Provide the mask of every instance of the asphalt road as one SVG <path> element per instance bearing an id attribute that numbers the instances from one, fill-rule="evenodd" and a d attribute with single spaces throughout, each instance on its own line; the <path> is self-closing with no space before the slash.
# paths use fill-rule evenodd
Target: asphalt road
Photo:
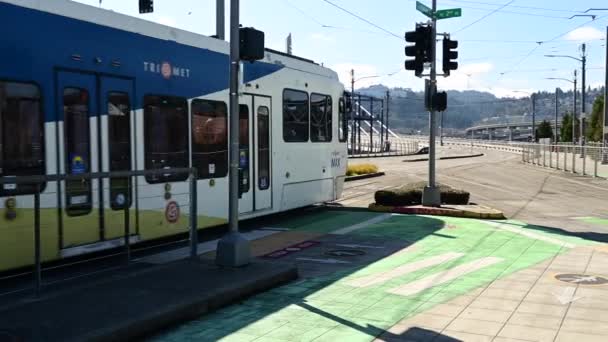
<path id="1" fill-rule="evenodd" d="M 532 224 L 558 228 L 570 231 L 608 233 L 608 224 L 591 223 L 583 218 L 589 217 L 603 219 L 608 219 L 608 180 L 581 176 L 522 163 L 520 155 L 501 151 L 473 150 L 466 148 L 447 147 L 440 151 L 440 155 L 463 154 L 484 152 L 483 157 L 437 161 L 437 181 L 458 188 L 471 192 L 471 202 L 489 206 L 503 211 L 508 218 L 520 220 Z M 366 206 L 372 202 L 375 190 L 402 185 L 410 182 L 426 180 L 428 176 L 428 161 L 404 162 L 404 157 L 391 157 L 350 160 L 350 164 L 373 163 L 386 173 L 386 176 L 346 183 L 343 199 L 337 202 L 347 206 Z"/>

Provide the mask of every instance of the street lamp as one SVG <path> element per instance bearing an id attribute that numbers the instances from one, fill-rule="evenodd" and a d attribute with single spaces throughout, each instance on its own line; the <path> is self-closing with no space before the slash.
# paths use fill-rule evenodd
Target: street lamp
<path id="1" fill-rule="evenodd" d="M 572 127 L 572 144 L 576 143 L 575 142 L 575 130 L 574 128 L 576 116 L 577 103 L 577 72 L 578 71 L 574 70 L 574 80 L 572 80 L 564 78 L 559 78 L 553 77 L 547 78 L 545 79 L 552 80 L 559 80 L 568 82 L 573 83 L 574 87 L 573 94 L 574 99 L 573 100 L 573 104 Z M 556 124 L 555 126 L 557 131 L 557 102 L 556 104 Z M 556 90 L 556 102 L 557 100 L 557 88 Z"/>
<path id="2" fill-rule="evenodd" d="M 536 142 L 536 126 L 535 115 L 536 99 L 536 95 L 537 94 L 524 91 L 515 90 L 512 92 L 518 93 L 522 93 L 527 94 L 530 96 L 532 105 L 532 132 L 533 142 Z"/>
<path id="3" fill-rule="evenodd" d="M 555 57 L 568 58 L 573 59 L 582 63 L 582 104 L 581 106 L 582 108 L 580 124 L 580 143 L 581 147 L 583 146 L 584 128 L 585 124 L 584 123 L 585 118 L 583 117 L 586 112 L 586 45 L 584 42 L 581 47 L 582 49 L 582 54 L 581 58 L 579 58 L 567 55 L 545 55 L 545 57 Z"/>

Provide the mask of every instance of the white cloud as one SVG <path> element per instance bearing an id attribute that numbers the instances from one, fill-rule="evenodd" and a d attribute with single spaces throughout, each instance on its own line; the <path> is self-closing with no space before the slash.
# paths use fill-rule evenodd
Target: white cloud
<path id="1" fill-rule="evenodd" d="M 483 81 L 484 75 L 488 73 L 494 69 L 494 65 L 490 63 L 473 63 L 471 64 L 465 64 L 455 71 L 451 72 L 450 76 L 446 78 L 440 77 L 438 79 L 438 84 L 441 89 L 452 90 L 477 90 L 488 91 L 488 88 L 485 86 Z"/>
<path id="2" fill-rule="evenodd" d="M 315 41 L 326 42 L 334 42 L 335 40 L 335 38 L 329 35 L 322 33 L 314 33 L 310 35 L 310 39 L 311 39 Z"/>
<path id="3" fill-rule="evenodd" d="M 486 63 L 478 63 L 468 64 L 464 65 L 457 70 L 456 72 L 464 75 L 471 74 L 475 75 L 476 74 L 482 74 L 487 73 L 494 69 L 494 65 L 491 63 L 484 62 Z"/>
<path id="4" fill-rule="evenodd" d="M 581 42 L 594 40 L 598 40 L 604 38 L 605 34 L 601 31 L 597 29 L 592 27 L 586 26 L 587 27 L 582 27 L 574 30 L 568 33 L 564 38 L 565 40 L 576 41 L 581 41 Z"/>

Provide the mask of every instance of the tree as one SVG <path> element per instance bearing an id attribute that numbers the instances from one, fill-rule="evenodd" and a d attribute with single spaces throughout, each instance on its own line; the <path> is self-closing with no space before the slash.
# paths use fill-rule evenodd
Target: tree
<path id="1" fill-rule="evenodd" d="M 572 142 L 572 117 L 573 117 L 571 112 L 567 112 L 563 117 L 562 124 L 560 130 L 560 141 L 565 142 Z M 579 129 L 580 121 L 577 117 L 574 124 L 575 141 L 579 138 L 580 133 Z"/>
<path id="2" fill-rule="evenodd" d="M 549 121 L 545 120 L 543 120 L 539 125 L 537 131 L 537 137 L 538 139 L 549 138 L 553 138 L 553 130 Z"/>
<path id="3" fill-rule="evenodd" d="M 562 123 L 560 130 L 560 140 L 563 142 L 568 142 L 572 141 L 572 117 L 570 113 L 567 113 L 563 116 Z"/>
<path id="4" fill-rule="evenodd" d="M 603 127 L 603 120 L 602 120 L 604 105 L 604 100 L 603 96 L 597 96 L 593 104 L 593 107 L 590 119 L 588 122 L 587 131 L 586 137 L 588 141 L 602 141 Z"/>

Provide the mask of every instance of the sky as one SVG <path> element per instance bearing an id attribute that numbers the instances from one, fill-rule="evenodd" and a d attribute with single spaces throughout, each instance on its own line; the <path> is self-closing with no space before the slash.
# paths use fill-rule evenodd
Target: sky
<path id="1" fill-rule="evenodd" d="M 459 69 L 446 78 L 440 77 L 438 86 L 444 90 L 477 90 L 491 92 L 498 96 L 526 97 L 528 93 L 541 90 L 552 91 L 557 87 L 571 90 L 572 84 L 566 81 L 546 80 L 550 77 L 573 79 L 573 70 L 578 69 L 580 85 L 581 63 L 571 58 L 548 58 L 547 54 L 581 57 L 580 45 L 587 44 L 587 84 L 596 87 L 604 84 L 606 57 L 606 28 L 608 24 L 608 3 L 603 0 L 438 0 L 438 9 L 462 8 L 462 17 L 439 20 L 437 32 L 448 32 L 459 42 Z M 416 0 L 241 0 L 241 24 L 265 31 L 266 47 L 285 52 L 285 41 L 288 34 L 292 34 L 294 54 L 311 59 L 337 71 L 342 82 L 350 86 L 350 70 L 354 69 L 357 88 L 378 84 L 422 90 L 425 82 L 404 69 L 404 32 L 414 30 L 416 22 L 425 22 L 429 19 L 416 10 Z M 75 0 L 80 2 L 205 35 L 215 35 L 215 0 L 154 0 L 155 13 L 142 15 L 138 14 L 138 0 L 102 0 Z M 590 13 L 596 15 L 595 20 L 588 16 L 576 16 Z M 601 10 L 582 13 L 591 8 L 605 8 Z M 419 0 L 430 7 L 432 0 Z M 227 20 L 230 1 L 226 0 Z"/>

